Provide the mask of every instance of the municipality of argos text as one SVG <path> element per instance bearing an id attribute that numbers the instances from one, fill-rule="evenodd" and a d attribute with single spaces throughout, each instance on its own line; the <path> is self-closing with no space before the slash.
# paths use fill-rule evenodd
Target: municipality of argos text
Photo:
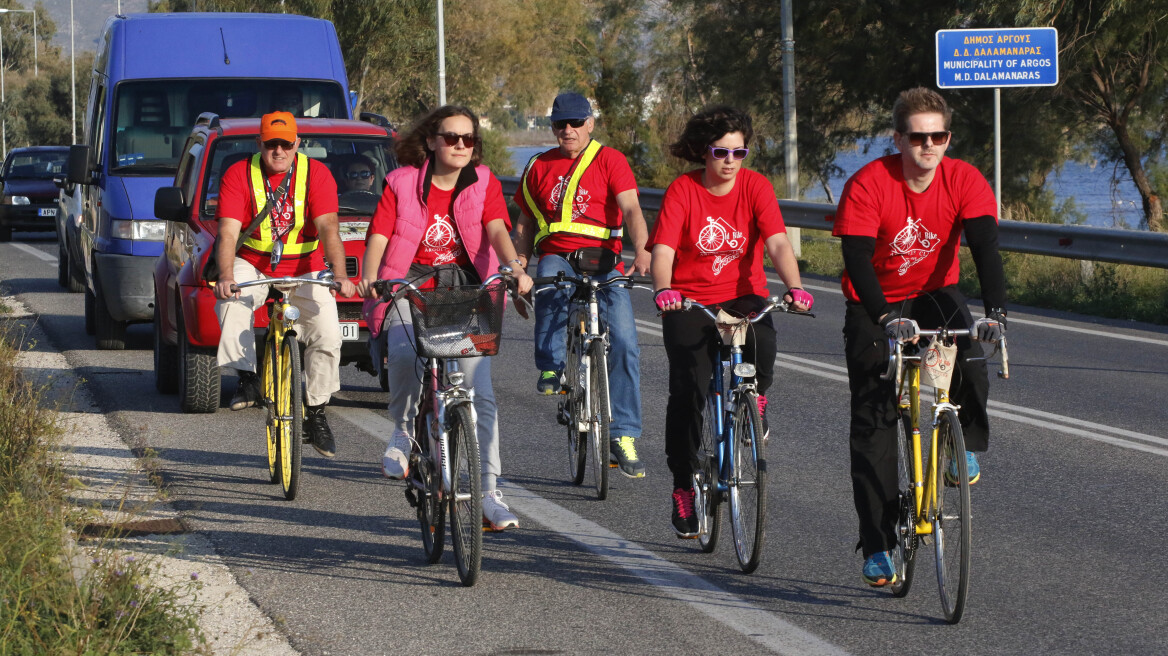
<path id="1" fill-rule="evenodd" d="M 972 30 L 942 30 L 937 32 L 937 81 L 939 87 L 962 87 L 1043 86 L 1057 84 L 1057 36 L 1053 28 L 1035 28 L 1030 29 Z"/>

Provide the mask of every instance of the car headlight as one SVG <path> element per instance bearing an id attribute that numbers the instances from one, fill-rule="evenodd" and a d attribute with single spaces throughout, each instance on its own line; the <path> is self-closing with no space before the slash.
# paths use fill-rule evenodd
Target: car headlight
<path id="1" fill-rule="evenodd" d="M 111 225 L 111 236 L 115 238 L 145 241 L 163 241 L 165 237 L 166 222 L 158 220 L 112 220 Z"/>
<path id="2" fill-rule="evenodd" d="M 4 204 L 19 205 L 30 205 L 30 199 L 25 196 L 4 196 Z"/>

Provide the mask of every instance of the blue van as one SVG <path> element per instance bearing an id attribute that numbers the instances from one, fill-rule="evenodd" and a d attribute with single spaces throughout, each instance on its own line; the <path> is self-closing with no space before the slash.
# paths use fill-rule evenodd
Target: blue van
<path id="1" fill-rule="evenodd" d="M 173 184 L 185 142 L 198 116 L 206 111 L 233 118 L 257 117 L 274 110 L 289 111 L 300 117 L 351 118 L 346 72 L 334 26 L 329 21 L 287 14 L 176 13 L 118 15 L 107 20 L 95 60 L 84 128 L 84 144 L 71 147 L 67 182 L 81 186 L 74 195 L 79 220 L 68 221 L 65 248 L 74 276 L 85 284 L 85 332 L 96 335 L 98 349 L 124 349 L 126 325 L 153 320 L 153 269 L 162 252 L 166 223 L 152 214 L 156 189 Z"/>

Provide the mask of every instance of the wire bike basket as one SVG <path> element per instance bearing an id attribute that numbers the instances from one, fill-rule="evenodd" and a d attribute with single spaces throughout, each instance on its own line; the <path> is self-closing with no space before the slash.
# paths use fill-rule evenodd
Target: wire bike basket
<path id="1" fill-rule="evenodd" d="M 427 358 L 457 358 L 491 356 L 498 353 L 505 300 L 505 284 L 501 282 L 481 288 L 477 286 L 441 286 L 430 290 L 410 291 L 407 295 L 413 323 L 416 348 L 419 356 Z"/>

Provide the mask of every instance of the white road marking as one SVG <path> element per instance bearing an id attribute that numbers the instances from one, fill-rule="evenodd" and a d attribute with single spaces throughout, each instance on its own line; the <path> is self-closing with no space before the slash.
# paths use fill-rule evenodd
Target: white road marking
<path id="1" fill-rule="evenodd" d="M 1040 427 L 1125 448 L 1168 457 L 1168 448 L 1161 448 L 1152 445 L 1168 446 L 1168 439 L 1034 409 L 990 400 L 987 411 L 991 416 Z M 776 357 L 776 366 L 786 369 L 800 372 L 843 383 L 847 382 L 846 367 L 780 353 Z M 638 329 L 642 332 L 660 337 L 662 333 L 658 324 L 647 320 L 637 319 Z"/>
<path id="2" fill-rule="evenodd" d="M 57 257 L 44 252 L 36 248 L 23 243 L 15 242 L 10 242 L 11 246 L 30 254 L 42 260 L 56 264 L 57 262 Z"/>
<path id="3" fill-rule="evenodd" d="M 772 651 L 784 654 L 846 654 L 843 650 L 757 606 L 689 572 L 683 568 L 594 523 L 522 487 L 500 478 L 498 484 L 507 495 L 512 509 L 557 533 L 571 539 L 681 602 L 685 603 Z M 387 441 L 393 425 L 383 412 L 334 406 L 330 407 L 331 412 L 380 440 Z"/>

